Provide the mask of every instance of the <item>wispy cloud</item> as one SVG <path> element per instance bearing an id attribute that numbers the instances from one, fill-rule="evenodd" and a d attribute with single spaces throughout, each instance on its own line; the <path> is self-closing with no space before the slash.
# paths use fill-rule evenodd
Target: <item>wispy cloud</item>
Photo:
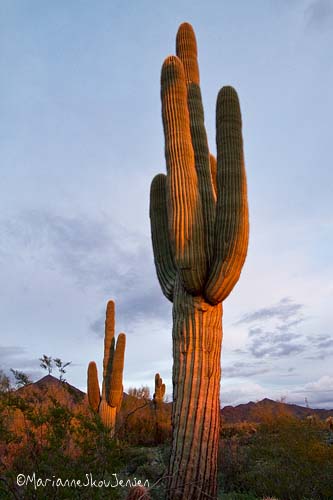
<path id="1" fill-rule="evenodd" d="M 305 305 L 295 302 L 290 297 L 284 297 L 276 304 L 256 310 L 241 317 L 235 324 L 238 325 L 246 325 L 248 328 L 248 342 L 245 348 L 234 350 L 239 355 L 247 355 L 257 359 L 280 358 L 309 353 L 306 359 L 324 359 L 333 355 L 333 336 L 321 334 L 305 335 L 301 332 L 299 327 L 308 319 L 304 313 Z"/>
<path id="2" fill-rule="evenodd" d="M 307 359 L 318 360 L 323 360 L 332 356 L 333 358 L 333 335 L 326 334 L 328 335 L 320 335 L 312 337 L 308 336 L 307 339 L 309 344 L 312 348 L 311 351 L 311 355 L 307 357 Z"/>
<path id="3" fill-rule="evenodd" d="M 24 348 L 20 346 L 0 346 L 0 368 L 6 373 L 11 376 L 10 369 L 22 371 L 28 375 L 34 380 L 42 375 L 42 371 L 39 367 L 39 360 L 30 358 L 27 352 Z"/>
<path id="4" fill-rule="evenodd" d="M 238 320 L 236 324 L 243 324 L 252 323 L 258 321 L 262 321 L 270 319 L 277 319 L 285 322 L 291 318 L 293 318 L 293 322 L 297 321 L 298 322 L 302 321 L 302 318 L 295 319 L 295 315 L 299 314 L 302 310 L 304 306 L 301 304 L 293 302 L 290 297 L 285 297 L 280 300 L 280 302 L 272 306 L 262 308 L 247 314 L 243 316 Z"/>
<path id="5" fill-rule="evenodd" d="M 1 247 L 7 258 L 23 260 L 26 267 L 37 260 L 39 274 L 51 269 L 72 281 L 81 289 L 97 291 L 100 295 L 118 300 L 117 308 L 123 319 L 127 328 L 144 316 L 147 320 L 158 317 L 169 321 L 170 307 L 160 291 L 156 277 L 150 243 L 140 232 L 130 232 L 115 221 L 108 219 L 102 215 L 89 218 L 82 216 L 69 216 L 43 211 L 29 211 L 18 214 L 10 220 L 3 221 L 4 234 Z M 103 332 L 105 305 L 100 308 L 100 315 L 91 322 L 91 330 L 95 332 Z"/>
<path id="6" fill-rule="evenodd" d="M 293 302 L 291 298 L 286 297 L 281 299 L 278 303 L 271 306 L 262 308 L 247 314 L 240 318 L 235 325 L 248 325 L 248 343 L 246 348 L 241 351 L 258 359 L 265 358 L 276 358 L 285 357 L 302 353 L 306 350 L 306 345 L 302 336 L 296 329 L 305 320 L 303 312 L 303 304 Z"/>
<path id="7" fill-rule="evenodd" d="M 333 4 L 331 0 L 313 0 L 310 4 L 305 11 L 305 16 L 307 23 L 307 27 L 318 30 L 325 28 L 332 25 L 333 19 Z"/>
<path id="8" fill-rule="evenodd" d="M 279 333 L 280 330 L 271 331 L 262 329 L 257 327 L 249 330 L 249 335 L 250 341 L 248 345 L 248 351 L 256 358 L 272 357 L 273 358 L 288 356 L 292 354 L 297 354 L 303 352 L 306 348 L 302 341 L 297 342 L 296 339 L 300 339 L 300 335 L 290 331 L 283 333 Z"/>
<path id="9" fill-rule="evenodd" d="M 118 283 L 125 275 L 129 284 L 136 276 L 135 265 L 138 259 L 142 259 L 148 254 L 148 245 L 143 243 L 141 234 L 132 234 L 114 221 L 103 216 L 88 218 L 82 215 L 73 217 L 44 211 L 30 211 L 20 213 L 10 219 L 2 222 L 5 239 L 1 246 L 7 245 L 11 252 L 20 252 L 21 257 L 28 259 L 39 259 L 42 266 L 59 267 L 63 273 L 76 280 L 79 285 L 85 287 L 98 286 L 105 289 L 110 283 Z"/>
<path id="10" fill-rule="evenodd" d="M 228 365 L 223 368 L 223 377 L 227 378 L 250 377 L 257 375 L 266 373 L 270 371 L 270 367 L 269 366 L 256 363 L 244 362 L 236 362 L 232 365 Z"/>

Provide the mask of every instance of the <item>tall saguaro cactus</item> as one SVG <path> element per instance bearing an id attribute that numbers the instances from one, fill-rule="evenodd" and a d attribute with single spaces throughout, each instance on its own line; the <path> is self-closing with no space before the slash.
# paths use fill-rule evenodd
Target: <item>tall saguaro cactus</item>
<path id="1" fill-rule="evenodd" d="M 89 363 L 88 370 L 88 398 L 90 406 L 94 411 L 99 413 L 104 425 L 110 429 L 111 435 L 115 433 L 116 415 L 120 408 L 123 394 L 123 374 L 126 337 L 123 332 L 118 335 L 117 343 L 115 345 L 115 303 L 111 299 L 107 304 L 106 315 L 104 345 L 103 374 L 102 395 L 100 392 L 96 362 L 93 361 Z"/>
<path id="2" fill-rule="evenodd" d="M 236 91 L 231 87 L 223 87 L 218 94 L 216 110 L 216 132 L 217 158 L 209 154 L 199 82 L 196 39 L 191 25 L 184 23 L 179 28 L 176 41 L 176 56 L 169 56 L 163 64 L 161 76 L 161 93 L 167 175 L 159 174 L 152 180 L 150 202 L 151 233 L 157 274 L 164 295 L 173 302 L 173 408 L 172 413 L 173 435 L 169 471 L 168 498 L 190 500 L 216 497 L 217 460 L 220 406 L 219 398 L 221 369 L 220 360 L 222 337 L 222 304 L 238 281 L 247 252 L 248 240 L 248 214 L 246 180 L 244 164 L 240 108 Z"/>

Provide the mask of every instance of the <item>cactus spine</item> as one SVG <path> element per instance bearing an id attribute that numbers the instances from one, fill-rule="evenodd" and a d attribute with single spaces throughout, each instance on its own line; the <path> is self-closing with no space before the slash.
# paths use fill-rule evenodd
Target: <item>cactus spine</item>
<path id="1" fill-rule="evenodd" d="M 94 361 L 90 362 L 88 368 L 88 379 L 87 383 L 89 404 L 94 411 L 99 413 L 104 425 L 110 429 L 111 435 L 114 435 L 116 420 L 116 416 L 121 406 L 123 391 L 122 381 L 123 377 L 124 360 L 126 337 L 124 333 L 119 333 L 116 345 L 115 344 L 115 302 L 111 300 L 107 303 L 106 315 L 104 344 L 103 375 L 102 394 L 100 394 L 97 367 Z"/>
<path id="2" fill-rule="evenodd" d="M 179 28 L 176 41 L 176 56 L 169 56 L 163 64 L 161 78 L 162 119 L 164 128 L 167 175 L 159 174 L 152 181 L 150 199 L 150 212 L 152 241 L 157 275 L 164 295 L 173 302 L 173 408 L 172 412 L 173 434 L 169 471 L 168 498 L 193 500 L 216 497 L 217 460 L 220 404 L 219 399 L 221 367 L 220 360 L 222 337 L 222 302 L 229 295 L 239 278 L 246 255 L 248 243 L 248 216 L 246 178 L 244 165 L 240 110 L 237 93 L 232 87 L 222 87 L 217 98 L 216 125 L 217 159 L 209 153 L 199 81 L 196 39 L 191 25 L 184 23 Z"/>

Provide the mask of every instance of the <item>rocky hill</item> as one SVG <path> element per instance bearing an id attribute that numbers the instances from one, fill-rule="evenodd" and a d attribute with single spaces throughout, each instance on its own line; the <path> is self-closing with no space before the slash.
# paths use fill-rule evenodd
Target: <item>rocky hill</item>
<path id="1" fill-rule="evenodd" d="M 55 399 L 60 403 L 70 407 L 74 407 L 78 404 L 82 404 L 86 399 L 86 394 L 67 382 L 63 382 L 49 374 L 35 382 L 20 388 L 16 391 L 17 396 L 32 401 L 36 401 L 36 402 L 45 400 L 46 395 Z"/>

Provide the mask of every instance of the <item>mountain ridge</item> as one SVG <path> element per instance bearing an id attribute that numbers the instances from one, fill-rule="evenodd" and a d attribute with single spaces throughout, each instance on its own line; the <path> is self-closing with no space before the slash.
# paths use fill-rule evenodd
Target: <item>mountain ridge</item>
<path id="1" fill-rule="evenodd" d="M 229 405 L 222 408 L 221 411 L 222 420 L 224 423 L 259 422 L 268 417 L 275 417 L 280 415 L 293 416 L 302 419 L 304 419 L 310 416 L 315 416 L 322 420 L 333 415 L 333 409 L 322 409 L 305 407 L 292 403 L 287 403 L 273 400 L 268 398 L 263 398 L 265 399 L 255 402 L 252 401 L 234 406 Z"/>
<path id="2" fill-rule="evenodd" d="M 251 401 L 234 406 L 228 405 L 221 408 L 221 413 L 222 422 L 226 424 L 234 424 L 244 422 L 251 422 L 258 423 L 270 417 L 275 417 L 281 415 L 288 415 L 303 419 L 309 416 L 315 416 L 321 420 L 333 415 L 333 409 L 320 409 L 300 406 L 296 404 L 277 401 L 267 398 L 256 402 Z M 65 381 L 61 381 L 52 375 L 48 374 L 37 381 L 20 388 L 16 391 L 18 395 L 25 397 L 32 398 L 48 393 L 59 398 L 59 402 L 67 404 L 71 406 L 78 404 L 88 405 L 88 402 L 86 393 Z M 124 393 L 125 400 L 128 395 Z M 171 406 L 172 403 L 164 403 Z"/>

